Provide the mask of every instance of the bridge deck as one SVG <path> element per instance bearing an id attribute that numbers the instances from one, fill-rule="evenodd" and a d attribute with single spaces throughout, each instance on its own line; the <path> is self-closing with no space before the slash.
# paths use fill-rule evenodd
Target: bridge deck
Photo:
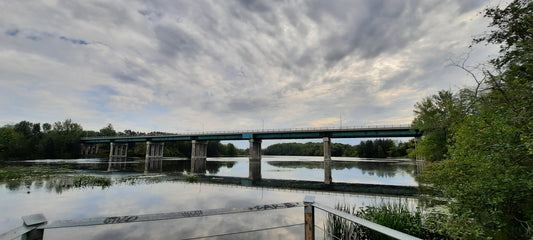
<path id="1" fill-rule="evenodd" d="M 370 138 L 393 137 L 417 137 L 421 136 L 421 132 L 411 129 L 411 125 L 403 125 L 399 126 L 387 126 L 365 127 L 331 128 L 307 128 L 303 129 L 257 130 L 231 131 L 198 132 L 192 133 L 169 134 L 159 135 L 131 136 L 95 137 L 85 137 L 81 139 L 81 143 L 97 143 L 120 142 L 138 142 L 155 141 L 164 142 L 179 141 L 202 140 L 227 140 L 272 139 L 314 139 L 326 137 L 335 138 Z"/>

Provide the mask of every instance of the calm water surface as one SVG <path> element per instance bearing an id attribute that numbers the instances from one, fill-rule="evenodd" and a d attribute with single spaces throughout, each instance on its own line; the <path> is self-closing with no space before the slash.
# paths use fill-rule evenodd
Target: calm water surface
<path id="1" fill-rule="evenodd" d="M 203 209 L 228 208 L 240 208 L 263 204 L 290 202 L 301 202 L 306 195 L 314 195 L 317 201 L 333 206 L 337 203 L 346 203 L 359 206 L 368 206 L 386 202 L 405 202 L 411 206 L 416 206 L 419 201 L 415 198 L 397 197 L 389 196 L 290 190 L 210 184 L 189 183 L 177 181 L 150 181 L 146 176 L 187 172 L 191 166 L 188 160 L 164 160 L 161 168 L 148 174 L 144 173 L 144 160 L 131 160 L 115 165 L 112 172 L 107 171 L 109 165 L 106 160 L 94 159 L 77 159 L 75 160 L 40 160 L 20 162 L 15 164 L 67 164 L 80 170 L 80 174 L 88 174 L 106 176 L 114 180 L 109 188 L 93 187 L 75 188 L 68 185 L 60 178 L 52 178 L 41 181 L 16 182 L 0 183 L 0 233 L 22 225 L 21 216 L 42 212 L 50 222 L 57 220 L 130 215 Z M 303 223 L 303 208 L 281 210 L 150 222 L 46 230 L 44 239 L 180 239 Z M 353 182 L 416 186 L 415 176 L 417 171 L 417 162 L 392 160 L 381 161 L 352 158 L 333 158 L 340 161 L 332 165 L 333 180 L 339 182 Z M 263 156 L 262 167 L 262 178 L 323 181 L 323 173 L 320 157 L 281 157 Z M 208 175 L 225 176 L 248 177 L 248 158 L 208 158 Z M 244 234 L 223 236 L 214 239 L 301 239 L 303 235 L 303 226 L 295 226 Z M 322 227 L 323 213 L 318 212 L 317 226 Z M 317 228 L 317 235 L 322 237 L 322 232 Z M 132 176 L 139 177 L 124 179 Z"/>

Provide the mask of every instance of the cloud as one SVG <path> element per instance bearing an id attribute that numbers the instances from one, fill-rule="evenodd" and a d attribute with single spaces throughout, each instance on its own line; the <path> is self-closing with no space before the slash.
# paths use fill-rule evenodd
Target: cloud
<path id="1" fill-rule="evenodd" d="M 345 122 L 360 126 L 366 123 L 409 123 L 414 103 L 425 96 L 440 89 L 463 85 L 468 82 L 460 72 L 449 67 L 448 59 L 464 54 L 474 35 L 479 34 L 488 23 L 478 13 L 485 7 L 482 1 L 302 1 L 236 1 L 203 1 L 181 2 L 108 1 L 8 2 L 0 11 L 0 77 L 0 96 L 9 96 L 9 102 L 0 102 L 0 115 L 10 121 L 71 118 L 89 129 L 98 129 L 110 122 L 118 129 L 174 131 L 196 130 L 202 127 L 215 130 L 261 128 L 262 123 L 271 128 L 329 126 L 341 113 Z M 473 49 L 472 64 L 483 62 L 488 54 L 498 52 L 490 48 Z M 28 89 L 42 93 L 28 99 Z M 59 103 L 61 111 L 52 108 Z M 42 109 L 39 104 L 51 105 Z"/>
<path id="2" fill-rule="evenodd" d="M 10 36 L 15 36 L 21 31 L 17 29 L 9 29 L 5 31 L 6 34 Z"/>
<path id="3" fill-rule="evenodd" d="M 62 36 L 60 36 L 59 39 L 69 42 L 73 43 L 74 44 L 86 45 L 89 43 L 83 40 L 70 38 L 69 38 Z"/>

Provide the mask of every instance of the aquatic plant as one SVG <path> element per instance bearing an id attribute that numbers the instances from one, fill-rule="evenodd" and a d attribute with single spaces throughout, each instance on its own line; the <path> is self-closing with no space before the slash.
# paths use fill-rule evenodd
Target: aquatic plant
<path id="1" fill-rule="evenodd" d="M 105 177 L 101 177 L 91 176 L 82 175 L 80 176 L 75 176 L 73 179 L 73 185 L 76 187 L 98 186 L 100 186 L 103 188 L 111 186 L 111 179 Z"/>
<path id="2" fill-rule="evenodd" d="M 194 175 L 188 175 L 187 177 L 186 175 L 185 181 L 190 182 L 197 182 L 198 180 L 198 176 Z"/>
<path id="3" fill-rule="evenodd" d="M 352 207 L 346 204 L 336 204 L 335 209 L 342 211 L 367 220 L 405 233 L 414 236 L 424 239 L 450 239 L 446 236 L 436 230 L 432 220 L 436 216 L 430 215 L 423 216 L 421 209 L 417 209 L 412 211 L 403 203 L 392 204 L 388 203 L 377 206 L 357 207 Z M 324 235 L 324 239 L 394 239 L 380 233 L 354 223 L 338 216 L 329 213 L 323 226 L 325 230 Z"/>
<path id="4" fill-rule="evenodd" d="M 50 176 L 59 174 L 68 173 L 72 171 L 72 170 L 62 167 L 59 168 L 46 165 L 34 165 L 32 166 L 4 166 L 0 167 L 0 181 L 21 180 L 37 180 L 45 178 Z"/>

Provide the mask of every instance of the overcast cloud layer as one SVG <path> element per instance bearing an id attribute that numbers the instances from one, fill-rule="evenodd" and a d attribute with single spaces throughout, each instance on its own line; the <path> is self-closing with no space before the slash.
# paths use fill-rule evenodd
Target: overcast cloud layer
<path id="1" fill-rule="evenodd" d="M 90 1 L 1 1 L 0 18 L 0 125 L 26 120 L 34 122 L 53 122 L 70 118 L 88 129 L 97 130 L 112 122 L 117 130 L 156 131 L 172 132 L 248 129 L 304 127 L 339 127 L 342 114 L 342 125 L 409 124 L 413 117 L 413 105 L 424 97 L 441 89 L 456 89 L 473 83 L 465 73 L 450 65 L 450 59 L 459 59 L 471 50 L 468 64 L 473 66 L 484 61 L 495 52 L 492 48 L 479 46 L 468 50 L 472 37 L 486 31 L 487 21 L 480 13 L 490 3 L 474 0 L 396 1 Z"/>

